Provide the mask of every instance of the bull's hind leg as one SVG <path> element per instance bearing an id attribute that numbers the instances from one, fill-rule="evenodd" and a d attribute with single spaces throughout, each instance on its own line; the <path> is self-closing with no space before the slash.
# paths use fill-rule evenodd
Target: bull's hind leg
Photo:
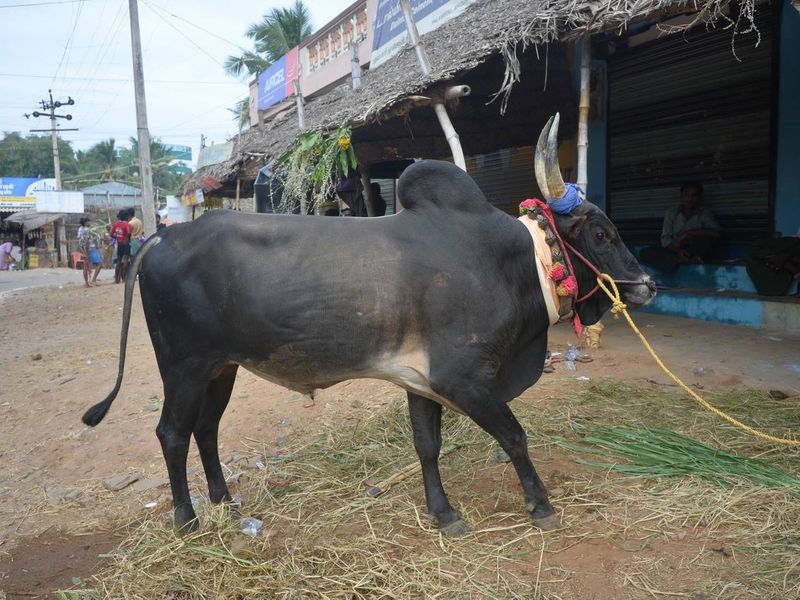
<path id="1" fill-rule="evenodd" d="M 441 419 L 442 407 L 437 403 L 421 396 L 408 392 L 408 400 L 415 447 L 421 463 L 423 475 L 427 508 L 431 516 L 435 518 L 440 529 L 447 534 L 456 535 L 466 533 L 469 529 L 468 525 L 461 519 L 461 515 L 451 506 L 442 485 L 438 464 L 441 445 Z"/>
<path id="2" fill-rule="evenodd" d="M 165 459 L 170 481 L 173 499 L 175 526 L 182 531 L 190 531 L 196 529 L 198 525 L 190 497 L 186 469 L 187 456 L 192 433 L 195 428 L 208 381 L 195 366 L 180 365 L 171 368 L 168 373 L 162 368 L 165 397 L 160 421 L 156 429 Z"/>
<path id="3" fill-rule="evenodd" d="M 481 428 L 494 437 L 511 459 L 520 480 L 524 492 L 527 510 L 531 513 L 535 524 L 542 529 L 552 529 L 559 526 L 559 520 L 548 497 L 547 491 L 531 462 L 528 451 L 527 437 L 523 429 L 506 403 L 483 399 L 469 406 L 460 405 Z"/>
<path id="4" fill-rule="evenodd" d="M 239 365 L 228 365 L 219 370 L 208 384 L 204 401 L 194 428 L 194 435 L 199 451 L 208 483 L 209 497 L 212 503 L 217 503 L 231 499 L 221 468 L 218 451 L 218 433 L 220 420 L 228 404 Z"/>

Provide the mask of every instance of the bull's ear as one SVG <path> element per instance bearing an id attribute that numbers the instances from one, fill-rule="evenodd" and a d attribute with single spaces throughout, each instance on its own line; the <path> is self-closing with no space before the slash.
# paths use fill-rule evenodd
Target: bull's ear
<path id="1" fill-rule="evenodd" d="M 587 220 L 587 215 L 568 215 L 558 219 L 558 226 L 562 235 L 570 239 L 576 239 L 580 233 L 582 228 Z"/>

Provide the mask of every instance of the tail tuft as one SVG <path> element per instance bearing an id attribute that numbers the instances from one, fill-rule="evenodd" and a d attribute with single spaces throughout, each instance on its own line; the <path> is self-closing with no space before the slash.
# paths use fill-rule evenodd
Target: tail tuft
<path id="1" fill-rule="evenodd" d="M 85 412 L 82 418 L 83 423 L 89 426 L 93 427 L 100 423 L 107 413 L 111 405 L 113 399 L 116 394 L 115 394 L 93 406 Z"/>

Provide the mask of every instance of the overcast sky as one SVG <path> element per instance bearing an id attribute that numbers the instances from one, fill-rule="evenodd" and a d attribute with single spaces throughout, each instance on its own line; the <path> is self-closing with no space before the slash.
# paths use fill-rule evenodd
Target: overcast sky
<path id="1" fill-rule="evenodd" d="M 76 105 L 59 109 L 56 114 L 72 114 L 73 120 L 58 119 L 61 128 L 77 127 L 81 130 L 61 133 L 76 150 L 85 149 L 112 136 L 120 146 L 130 147 L 129 138 L 137 136 L 132 67 L 128 0 L 0 0 L 0 132 L 16 131 L 28 135 L 30 129 L 51 127 L 47 117 L 25 119 L 24 114 L 40 109 L 39 101 L 47 98 L 48 89 L 52 89 L 54 99 L 64 101 L 71 95 Z M 243 33 L 273 7 L 288 7 L 294 0 L 139 0 L 139 9 L 149 131 L 164 143 L 190 145 L 195 162 L 203 133 L 208 142 L 222 143 L 238 131 L 228 108 L 248 94 L 247 80 L 239 81 L 225 74 L 223 66 L 226 56 L 241 53 L 243 48 L 252 50 L 252 43 Z M 311 13 L 313 31 L 322 26 L 351 4 L 353 0 L 304 0 Z"/>

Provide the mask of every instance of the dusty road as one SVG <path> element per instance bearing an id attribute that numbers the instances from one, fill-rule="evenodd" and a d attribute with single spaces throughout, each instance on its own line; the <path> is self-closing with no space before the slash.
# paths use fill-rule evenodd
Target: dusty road
<path id="1" fill-rule="evenodd" d="M 77 271 L 29 278 L 26 284 L 57 283 L 53 285 L 0 293 L 0 465 L 0 566 L 19 544 L 30 548 L 32 558 L 23 571 L 0 567 L 0 591 L 11 577 L 19 588 L 21 578 L 29 581 L 28 594 L 70 585 L 70 577 L 90 574 L 98 554 L 113 547 L 115 538 L 106 533 L 147 511 L 152 502 L 161 507 L 169 502 L 166 472 L 154 432 L 163 394 L 137 293 L 133 313 L 126 371 L 122 390 L 104 423 L 92 430 L 79 421 L 84 409 L 103 398 L 112 386 L 116 374 L 123 286 L 109 283 L 110 273 L 102 273 L 100 287 L 84 289 Z M 691 385 L 704 390 L 743 386 L 782 391 L 791 395 L 800 394 L 800 337 L 774 332 L 718 325 L 639 313 L 633 316 L 666 362 Z M 312 406 L 301 396 L 241 371 L 220 431 L 222 461 L 231 464 L 253 462 L 260 451 L 284 444 L 287 439 L 316 431 L 322 422 L 356 423 L 390 403 L 403 402 L 404 392 L 389 383 L 367 380 L 346 382 L 319 393 Z M 647 355 L 624 321 L 608 319 L 601 349 L 592 352 L 593 360 L 570 372 L 562 362 L 538 385 L 583 385 L 577 378 L 612 377 L 640 383 L 672 384 Z M 563 352 L 575 339 L 567 326 L 554 329 L 550 349 Z M 137 481 L 117 491 L 109 478 L 126 476 Z M 194 448 L 189 460 L 196 473 L 202 470 Z M 192 480 L 192 490 L 205 491 L 198 474 Z"/>

